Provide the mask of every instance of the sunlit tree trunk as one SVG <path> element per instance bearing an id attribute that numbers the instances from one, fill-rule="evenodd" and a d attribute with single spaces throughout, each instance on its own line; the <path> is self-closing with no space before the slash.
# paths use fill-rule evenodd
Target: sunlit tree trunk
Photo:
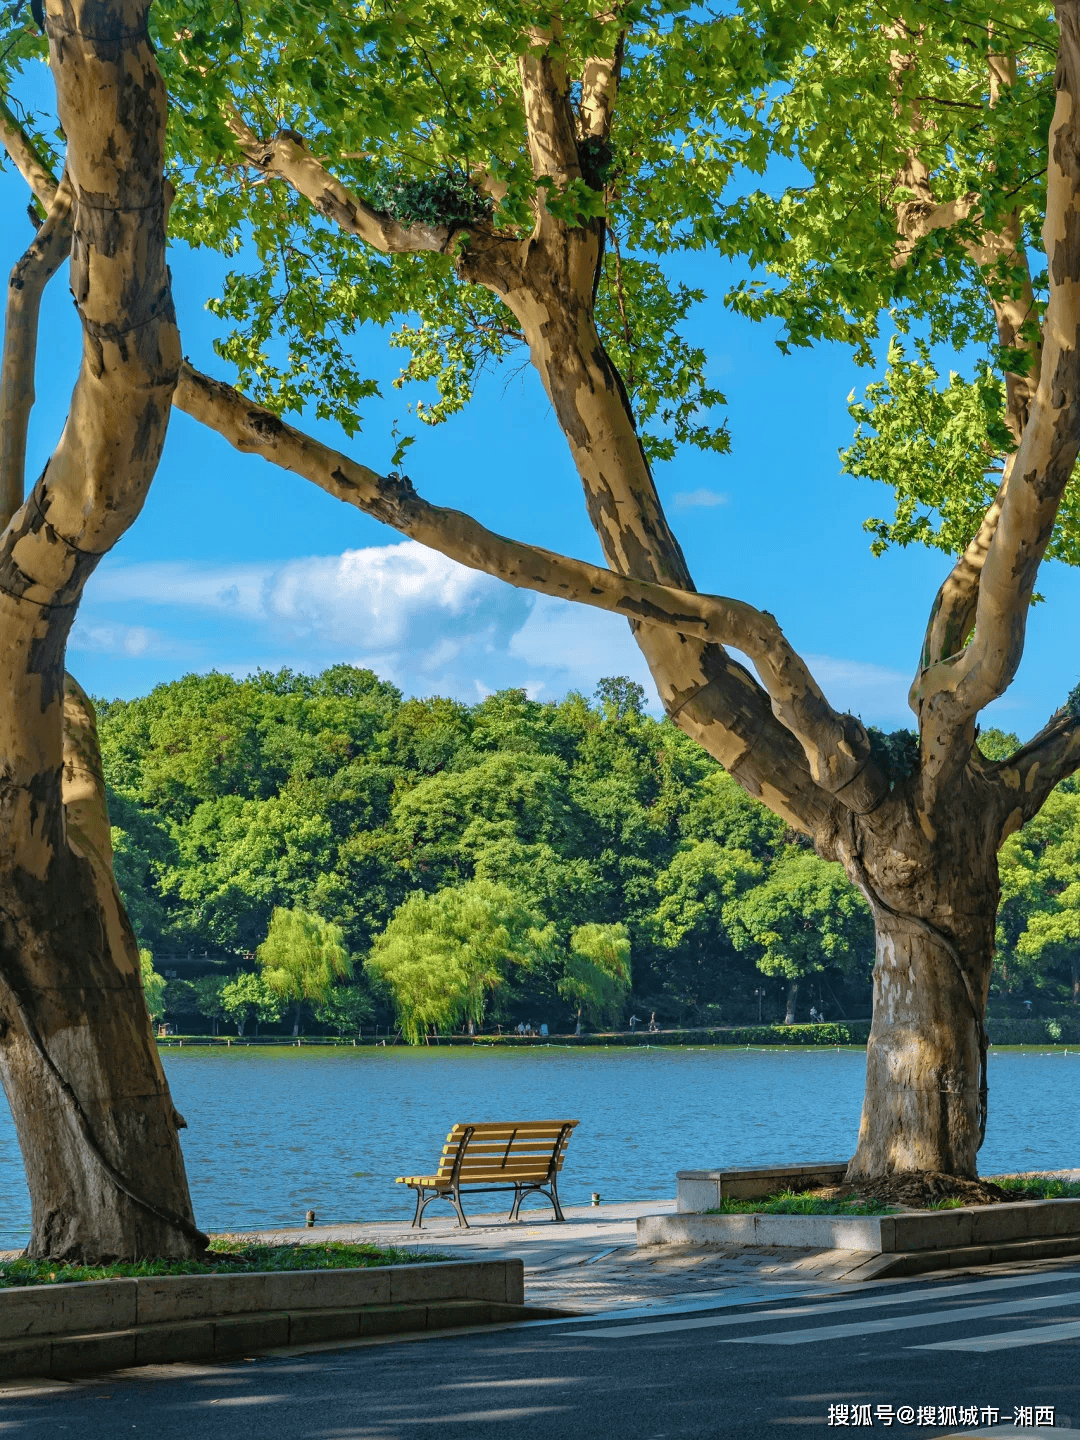
<path id="1" fill-rule="evenodd" d="M 129 0 L 47 0 L 46 19 L 60 118 L 67 140 L 66 177 L 47 225 L 55 236 L 71 221 L 71 285 L 83 331 L 82 360 L 64 429 L 46 469 L 21 506 L 21 467 L 34 347 L 27 336 L 4 356 L 1 433 L 5 449 L 4 530 L 0 538 L 0 1070 L 25 1163 L 31 1199 L 30 1254 L 71 1260 L 196 1255 L 207 1241 L 195 1227 L 177 1132 L 182 1122 L 172 1106 L 142 991 L 137 946 L 116 887 L 92 706 L 63 672 L 67 639 L 86 579 L 137 516 L 160 457 L 181 357 L 165 261 L 164 89 L 147 36 L 147 6 Z"/>

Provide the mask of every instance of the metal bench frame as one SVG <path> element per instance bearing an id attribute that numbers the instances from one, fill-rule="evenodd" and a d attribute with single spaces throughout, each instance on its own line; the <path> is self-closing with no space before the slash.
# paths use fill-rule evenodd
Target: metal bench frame
<path id="1" fill-rule="evenodd" d="M 536 1181 L 507 1181 L 501 1184 L 472 1185 L 466 1180 L 463 1192 L 468 1194 L 513 1188 L 515 1193 L 508 1219 L 512 1221 L 518 1219 L 522 1199 L 531 1194 L 541 1194 L 553 1204 L 556 1221 L 565 1222 L 557 1191 L 558 1161 L 574 1125 L 564 1124 L 554 1142 L 545 1179 Z M 462 1184 L 460 1178 L 462 1163 L 474 1132 L 474 1126 L 467 1126 L 459 1141 L 448 1183 L 437 1187 L 413 1184 L 409 1187 L 417 1192 L 416 1210 L 410 1228 L 422 1228 L 422 1219 L 427 1206 L 435 1199 L 447 1199 L 454 1205 L 458 1218 L 458 1228 L 470 1228 L 461 1205 Z M 507 1145 L 503 1163 L 510 1154 L 516 1134 L 516 1130 Z"/>

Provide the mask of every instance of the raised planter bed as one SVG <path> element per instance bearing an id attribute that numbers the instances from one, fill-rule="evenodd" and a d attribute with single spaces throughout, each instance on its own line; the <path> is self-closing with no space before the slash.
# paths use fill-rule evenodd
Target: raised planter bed
<path id="1" fill-rule="evenodd" d="M 866 1216 L 775 1214 L 682 1214 L 641 1217 L 638 1221 L 638 1244 L 697 1244 L 842 1249 L 889 1253 L 941 1250 L 1080 1235 L 1080 1199 L 1060 1199 Z"/>
<path id="2" fill-rule="evenodd" d="M 158 1276 L 0 1289 L 0 1378 L 35 1375 L 67 1376 L 143 1364 L 226 1357 L 290 1345 L 536 1317 L 541 1313 L 524 1308 L 524 1268 L 521 1259 L 246 1274 Z"/>
<path id="3" fill-rule="evenodd" d="M 858 1279 L 917 1273 L 933 1269 L 1080 1254 L 1080 1199 L 1027 1200 L 991 1205 L 879 1215 L 784 1214 L 764 1213 L 705 1214 L 726 1199 L 755 1199 L 786 1189 L 799 1190 L 842 1183 L 846 1165 L 840 1162 L 797 1166 L 679 1171 L 676 1214 L 640 1217 L 637 1223 L 638 1246 L 675 1245 L 801 1249 L 817 1251 L 861 1252 L 866 1258 Z"/>
<path id="4" fill-rule="evenodd" d="M 677 1192 L 676 1213 L 697 1213 L 719 1206 L 723 1199 L 743 1199 L 764 1197 L 785 1189 L 803 1190 L 819 1186 L 841 1185 L 847 1168 L 848 1161 L 827 1163 L 735 1169 L 686 1170 L 677 1172 Z"/>

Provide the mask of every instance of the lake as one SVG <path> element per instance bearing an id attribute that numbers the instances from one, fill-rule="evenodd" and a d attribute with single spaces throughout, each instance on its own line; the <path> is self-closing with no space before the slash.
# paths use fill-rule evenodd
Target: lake
<path id="1" fill-rule="evenodd" d="M 845 1159 L 857 1136 L 865 1066 L 864 1050 L 691 1048 L 534 1049 L 184 1047 L 161 1052 L 176 1104 L 189 1123 L 182 1138 L 198 1224 L 212 1231 L 302 1225 L 310 1207 L 322 1223 L 411 1217 L 412 1193 L 392 1183 L 398 1173 L 426 1173 L 435 1162 L 446 1132 L 455 1121 L 578 1117 L 559 1190 L 566 1204 L 587 1204 L 594 1190 L 607 1201 L 674 1197 L 677 1169 Z M 990 1050 L 990 1125 L 980 1159 L 980 1172 L 1080 1166 L 1080 1051 L 1052 1050 Z M 29 1201 L 10 1114 L 0 1100 L 0 1248 L 20 1248 L 28 1239 Z"/>

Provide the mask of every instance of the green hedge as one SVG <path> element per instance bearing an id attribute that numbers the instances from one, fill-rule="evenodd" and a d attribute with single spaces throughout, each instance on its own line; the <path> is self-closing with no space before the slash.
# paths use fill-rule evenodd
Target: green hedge
<path id="1" fill-rule="evenodd" d="M 990 1018 L 987 1022 L 987 1029 L 991 1042 L 998 1045 L 1080 1044 L 1080 1016 L 1049 1019 L 1026 1018 L 1022 1019 Z"/>
<path id="2" fill-rule="evenodd" d="M 720 1045 L 743 1046 L 778 1045 L 866 1045 L 871 1022 L 782 1025 L 763 1025 L 727 1028 L 668 1030 L 656 1034 L 641 1030 L 632 1036 L 629 1032 L 598 1032 L 580 1036 L 522 1037 L 511 1035 L 498 1036 L 454 1037 L 451 1043 L 522 1046 L 553 1044 L 564 1046 L 699 1046 Z"/>

